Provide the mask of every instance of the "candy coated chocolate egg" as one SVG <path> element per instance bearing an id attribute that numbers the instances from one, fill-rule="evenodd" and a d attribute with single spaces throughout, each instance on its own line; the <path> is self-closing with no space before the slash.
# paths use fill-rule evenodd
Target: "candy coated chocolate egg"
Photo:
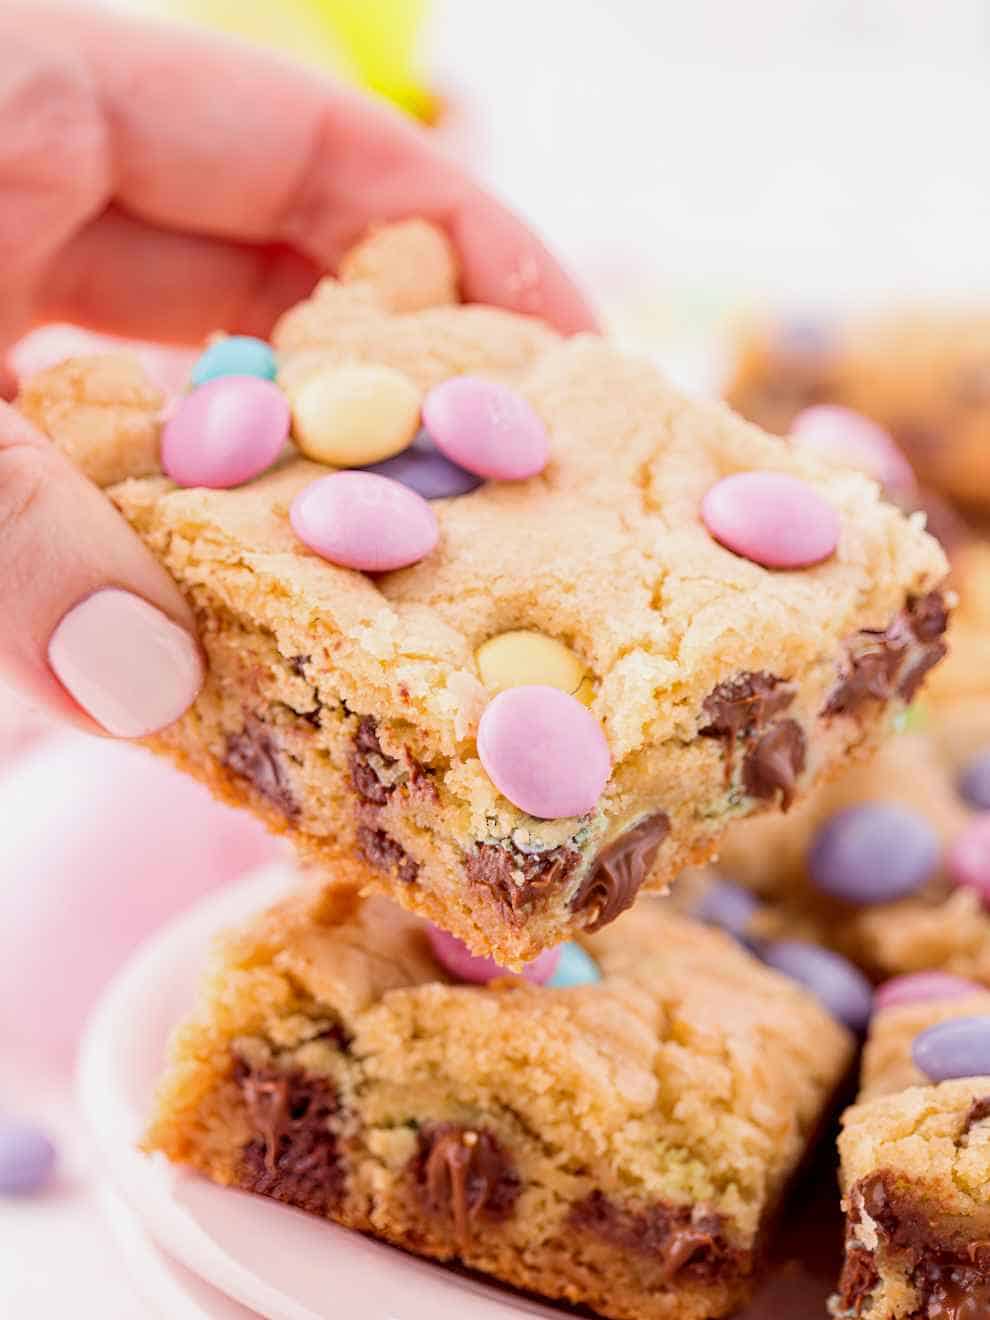
<path id="1" fill-rule="evenodd" d="M 0 1118 L 0 1195 L 22 1195 L 38 1191 L 50 1181 L 55 1165 L 56 1155 L 54 1146 L 45 1133 L 32 1125 Z"/>
<path id="2" fill-rule="evenodd" d="M 519 393 L 505 385 L 471 376 L 449 378 L 430 390 L 423 403 L 423 421 L 436 446 L 451 460 L 469 471 L 490 479 L 510 481 L 532 477 L 543 470 L 549 458 L 549 441 L 545 425 L 533 408 Z"/>
<path id="3" fill-rule="evenodd" d="M 396 369 L 381 365 L 352 363 L 319 370 L 302 378 L 290 391 L 293 433 L 301 453 L 318 462 L 339 467 L 360 467 L 384 460 L 407 448 L 417 431 L 420 417 L 420 392 L 412 380 Z"/>
<path id="4" fill-rule="evenodd" d="M 703 522 L 714 539 L 731 551 L 767 568 L 794 569 L 812 566 L 830 557 L 838 545 L 840 524 L 837 512 L 813 487 L 798 478 L 776 472 L 753 471 L 739 473 L 722 479 L 710 488 L 702 501 L 701 514 Z"/>
<path id="5" fill-rule="evenodd" d="M 482 765 L 497 788 L 515 806 L 537 818 L 552 819 L 583 815 L 595 808 L 610 773 L 610 756 L 607 741 L 595 717 L 574 697 L 544 684 L 506 688 L 487 705 L 478 724 L 477 745 Z"/>
<path id="6" fill-rule="evenodd" d="M 923 816 L 895 803 L 874 802 L 852 807 L 834 814 L 817 832 L 809 849 L 807 865 L 812 882 L 821 891 L 853 903 L 870 904 L 890 902 L 916 892 L 937 872 L 940 858 L 940 843 L 936 831 Z"/>
<path id="7" fill-rule="evenodd" d="M 191 386 L 196 387 L 216 378 L 229 375 L 250 376 L 274 381 L 277 373 L 277 363 L 276 356 L 271 346 L 263 340 L 247 336 L 229 336 L 217 340 L 206 348 L 194 364 L 190 377 Z"/>
<path id="8" fill-rule="evenodd" d="M 596 962 L 580 945 L 574 942 L 569 942 L 559 947 L 559 960 L 555 971 L 546 983 L 550 988 L 572 988 L 584 985 L 596 984 L 602 980 L 602 974 Z"/>
<path id="9" fill-rule="evenodd" d="M 947 867 L 951 879 L 954 883 L 972 888 L 977 891 L 985 903 L 990 905 L 990 814 L 981 814 L 972 821 L 953 842 L 948 852 Z"/>
<path id="10" fill-rule="evenodd" d="M 872 993 L 869 982 L 850 962 L 837 953 L 799 940 L 780 940 L 760 946 L 759 955 L 765 963 L 804 985 L 834 1017 L 856 1032 L 865 1027 L 871 1015 Z"/>
<path id="11" fill-rule="evenodd" d="M 913 470 L 889 433 L 874 422 L 851 409 L 836 405 L 821 404 L 804 409 L 791 424 L 790 437 L 795 446 L 824 457 L 832 461 L 858 469 L 874 479 L 889 495 L 908 496 L 915 490 L 915 480 Z"/>
<path id="12" fill-rule="evenodd" d="M 584 665 L 571 649 L 556 639 L 535 630 L 513 630 L 490 638 L 477 649 L 476 656 L 481 680 L 493 694 L 511 687 L 529 684 L 544 684 L 574 695 L 586 705 L 594 698 L 594 689 Z"/>
<path id="13" fill-rule="evenodd" d="M 955 998 L 979 992 L 984 988 L 977 982 L 947 973 L 935 971 L 924 971 L 894 977 L 881 984 L 874 990 L 874 1012 L 897 1006 L 935 1000 Z"/>
<path id="14" fill-rule="evenodd" d="M 294 499 L 290 508 L 290 522 L 298 538 L 319 556 L 335 564 L 369 572 L 391 571 L 420 561 L 436 547 L 440 532 L 430 505 L 406 486 L 374 474 L 355 471 L 333 473 L 308 485 Z"/>
<path id="15" fill-rule="evenodd" d="M 934 1083 L 957 1078 L 990 1076 L 990 1016 L 974 1016 L 945 1021 L 928 1028 L 916 1037 L 912 1046 L 912 1056 L 917 1068 Z"/>
<path id="16" fill-rule="evenodd" d="M 465 945 L 451 934 L 430 923 L 426 929 L 431 948 L 438 962 L 453 976 L 462 981 L 478 984 L 486 984 L 495 979 L 514 974 L 490 959 L 472 955 Z M 555 974 L 559 959 L 559 949 L 553 948 L 545 950 L 523 968 L 521 975 L 527 980 L 535 984 L 544 984 Z"/>
<path id="17" fill-rule="evenodd" d="M 990 810 L 990 750 L 986 750 L 971 759 L 961 771 L 958 786 L 960 795 L 967 804 L 978 810 Z"/>
<path id="18" fill-rule="evenodd" d="M 181 486 L 221 489 L 237 486 L 261 474 L 277 459 L 288 437 L 289 413 L 286 398 L 274 383 L 251 376 L 228 375 L 215 378 L 179 399 L 162 432 L 161 455 L 163 471 Z"/>
<path id="19" fill-rule="evenodd" d="M 481 478 L 463 469 L 439 452 L 427 433 L 421 430 L 408 448 L 396 455 L 381 462 L 367 466 L 364 470 L 395 480 L 407 486 L 427 500 L 458 497 L 469 493 L 483 484 Z"/>
<path id="20" fill-rule="evenodd" d="M 759 910 L 760 904 L 750 891 L 729 879 L 720 878 L 713 881 L 705 890 L 694 907 L 692 915 L 706 924 L 718 927 L 740 940 L 745 940 L 754 917 Z"/>

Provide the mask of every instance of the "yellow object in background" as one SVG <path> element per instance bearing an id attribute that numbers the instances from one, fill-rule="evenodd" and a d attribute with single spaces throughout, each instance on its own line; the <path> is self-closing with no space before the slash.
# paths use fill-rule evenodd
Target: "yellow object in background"
<path id="1" fill-rule="evenodd" d="M 154 0 L 158 10 L 187 17 L 328 68 L 365 89 L 377 93 L 423 121 L 434 119 L 437 105 L 420 67 L 420 44 L 431 0 Z"/>

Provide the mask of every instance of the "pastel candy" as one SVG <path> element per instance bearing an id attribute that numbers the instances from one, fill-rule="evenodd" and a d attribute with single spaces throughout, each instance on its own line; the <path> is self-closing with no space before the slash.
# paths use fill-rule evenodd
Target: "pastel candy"
<path id="1" fill-rule="evenodd" d="M 460 980 L 477 984 L 486 984 L 493 980 L 513 974 L 490 959 L 474 956 L 460 940 L 435 925 L 429 924 L 426 929 L 431 948 L 438 962 L 452 975 Z M 545 984 L 554 974 L 558 965 L 559 951 L 556 947 L 545 950 L 523 968 L 521 975 L 527 980 L 535 984 Z"/>
<path id="2" fill-rule="evenodd" d="M 869 982 L 854 966 L 839 954 L 799 940 L 780 940 L 760 946 L 759 955 L 765 963 L 804 985 L 826 1008 L 834 1017 L 856 1031 L 861 1031 L 870 1020 L 872 1005 L 872 992 Z"/>
<path id="3" fill-rule="evenodd" d="M 804 481 L 783 473 L 752 471 L 739 473 L 722 479 L 710 488 L 702 501 L 701 516 L 706 528 L 719 543 L 735 553 L 767 568 L 796 569 L 820 563 L 832 555 L 838 544 L 840 524 L 836 510 Z"/>
<path id="4" fill-rule="evenodd" d="M 986 904 L 990 905 L 990 812 L 977 817 L 959 834 L 950 847 L 947 859 L 947 868 L 951 879 L 954 883 L 976 890 Z"/>
<path id="5" fill-rule="evenodd" d="M 386 459 L 407 448 L 416 433 L 420 417 L 420 393 L 413 381 L 396 369 L 382 365 L 353 363 L 320 370 L 306 376 L 290 390 L 293 433 L 301 453 L 318 462 L 340 467 L 360 467 Z"/>
<path id="6" fill-rule="evenodd" d="M 497 788 L 513 805 L 537 818 L 548 819 L 581 816 L 595 807 L 610 774 L 610 754 L 605 736 L 596 719 L 575 697 L 547 685 L 528 685 L 505 689 L 487 705 L 478 724 L 477 745 L 482 765 Z"/>
<path id="7" fill-rule="evenodd" d="M 795 418 L 790 431 L 790 438 L 795 445 L 832 461 L 859 469 L 877 481 L 889 495 L 909 496 L 915 489 L 914 472 L 888 431 L 860 414 L 843 406 L 822 404 L 806 408 Z"/>
<path id="8" fill-rule="evenodd" d="M 990 810 L 990 750 L 985 750 L 969 761 L 961 773 L 958 786 L 960 795 L 966 803 L 978 810 Z"/>
<path id="9" fill-rule="evenodd" d="M 587 705 L 594 699 L 594 687 L 582 662 L 564 643 L 541 632 L 530 630 L 513 630 L 490 638 L 479 647 L 476 654 L 480 677 L 486 688 L 494 694 L 511 687 L 529 684 L 543 684 L 571 694 Z"/>
<path id="10" fill-rule="evenodd" d="M 482 483 L 482 479 L 460 467 L 439 452 L 427 433 L 422 429 L 408 448 L 396 455 L 381 462 L 367 466 L 364 470 L 388 477 L 407 486 L 427 500 L 462 496 L 478 488 Z"/>
<path id="11" fill-rule="evenodd" d="M 214 378 L 180 399 L 162 431 L 161 460 L 164 472 L 183 487 L 229 488 L 241 484 L 261 474 L 277 459 L 289 435 L 289 409 L 284 395 L 272 382 L 255 377 L 230 375 Z"/>
<path id="12" fill-rule="evenodd" d="M 807 862 L 810 878 L 819 890 L 852 903 L 869 904 L 890 902 L 916 892 L 937 872 L 940 859 L 940 842 L 935 829 L 923 816 L 896 803 L 871 802 L 840 811 L 827 820 L 812 839 Z"/>
<path id="13" fill-rule="evenodd" d="M 274 381 L 277 373 L 277 358 L 271 346 L 263 340 L 247 336 L 229 336 L 217 340 L 205 349 L 193 366 L 190 377 L 191 386 L 196 387 L 216 378 L 229 375 L 250 376 Z"/>
<path id="14" fill-rule="evenodd" d="M 602 974 L 596 962 L 578 943 L 568 942 L 558 948 L 559 960 L 555 971 L 546 983 L 551 988 L 570 988 L 599 983 L 602 979 Z"/>
<path id="15" fill-rule="evenodd" d="M 290 522 L 298 538 L 319 556 L 338 565 L 370 572 L 389 571 L 416 563 L 434 550 L 440 534 L 436 519 L 428 503 L 407 487 L 382 476 L 356 471 L 333 473 L 308 485 L 295 497 L 290 508 Z"/>
<path id="16" fill-rule="evenodd" d="M 913 1060 L 918 1069 L 934 1083 L 957 1078 L 990 1076 L 990 1016 L 974 1016 L 948 1020 L 933 1026 L 920 1033 L 913 1042 L 912 1051 Z"/>
<path id="17" fill-rule="evenodd" d="M 423 421 L 436 446 L 451 460 L 467 470 L 483 477 L 498 480 L 520 480 L 534 476 L 543 470 L 549 458 L 549 440 L 544 422 L 523 397 L 506 385 L 471 376 L 457 376 L 440 383 L 430 390 L 423 403 Z"/>
<path id="18" fill-rule="evenodd" d="M 54 1170 L 56 1155 L 54 1146 L 45 1133 L 31 1125 L 0 1119 L 0 1195 L 22 1195 L 38 1191 L 48 1183 Z"/>
<path id="19" fill-rule="evenodd" d="M 892 978 L 878 986 L 874 992 L 874 1012 L 897 1006 L 933 1000 L 956 998 L 981 991 L 984 987 L 974 981 L 947 973 L 934 971 L 905 974 Z"/>
<path id="20" fill-rule="evenodd" d="M 706 924 L 718 927 L 741 941 L 746 939 L 753 919 L 759 910 L 760 904 L 749 890 L 731 880 L 720 878 L 712 882 L 704 891 L 693 910 L 692 915 Z"/>

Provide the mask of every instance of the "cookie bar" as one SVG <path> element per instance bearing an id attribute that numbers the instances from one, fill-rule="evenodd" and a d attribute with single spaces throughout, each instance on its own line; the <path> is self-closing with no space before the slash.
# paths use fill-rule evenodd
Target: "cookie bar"
<path id="1" fill-rule="evenodd" d="M 903 311 L 895 313 L 832 325 L 773 320 L 748 326 L 741 335 L 725 397 L 742 414 L 774 433 L 786 433 L 795 416 L 804 408 L 819 403 L 838 403 L 862 413 L 886 427 L 907 455 L 923 484 L 977 510 L 990 509 L 990 315 L 976 311 Z"/>
<path id="2" fill-rule="evenodd" d="M 187 488 L 147 471 L 147 446 L 132 457 L 118 432 L 158 417 L 137 370 L 99 360 L 59 367 L 28 384 L 21 407 L 95 477 L 175 577 L 195 609 L 210 671 L 201 695 L 186 717 L 150 742 L 234 803 L 251 807 L 309 858 L 349 873 L 454 932 L 473 950 L 516 968 L 544 948 L 613 920 L 644 886 L 659 890 L 688 863 L 708 857 L 729 821 L 797 799 L 818 779 L 878 739 L 944 651 L 943 555 L 917 522 L 880 501 L 870 482 L 795 452 L 712 403 L 688 401 L 651 367 L 586 334 L 566 343 L 537 321 L 487 307 L 423 304 L 451 294 L 449 268 L 427 275 L 442 248 L 432 230 L 409 311 L 410 285 L 387 274 L 396 249 L 379 234 L 375 258 L 346 262 L 350 282 L 326 281 L 276 328 L 280 386 L 305 408 L 294 413 L 295 438 L 309 453 L 351 454 L 408 425 L 410 392 L 436 432 L 473 406 L 475 423 L 455 443 L 491 440 L 484 470 L 545 448 L 542 470 L 527 480 L 471 480 L 459 495 L 426 502 L 392 480 L 382 487 L 397 512 L 377 540 L 363 536 L 356 500 L 319 503 L 372 477 L 304 459 L 291 446 L 272 469 L 234 489 Z M 327 554 L 368 565 L 412 512 L 421 562 L 395 571 L 366 573 L 327 560 Z M 339 421 L 367 376 L 370 368 L 379 389 Z M 511 650 L 507 665 L 485 667 L 492 642 Z M 565 687 L 567 699 L 536 700 L 545 687 Z M 400 461 L 434 462 L 409 450 Z M 335 425 L 319 409 L 333 400 Z"/>
<path id="3" fill-rule="evenodd" d="M 951 998 L 908 1003 L 882 1008 L 875 1018 L 864 1057 L 862 1090 L 857 1103 L 844 1114 L 840 1145 L 843 1203 L 847 1218 L 845 1263 L 832 1314 L 858 1320 L 984 1320 L 990 1310 L 990 1076 L 960 1076 L 958 1036 L 945 1035 L 945 1027 L 958 1022 L 974 1041 L 990 1032 L 990 993 L 979 992 Z M 953 1078 L 935 1083 L 915 1063 L 919 1040 L 926 1040 L 925 1057 L 934 1059 L 936 1077 L 946 1061 Z M 974 1053 L 974 1066 L 985 1071 L 988 1062 Z"/>
<path id="4" fill-rule="evenodd" d="M 198 1013 L 177 1035 L 146 1145 L 225 1184 L 274 1198 L 438 1260 L 455 1260 L 523 1289 L 589 1306 L 614 1320 L 705 1320 L 730 1313 L 751 1292 L 767 1224 L 852 1058 L 852 1037 L 799 987 L 765 968 L 721 934 L 676 916 L 663 901 L 645 899 L 613 927 L 581 941 L 593 960 L 580 983 L 562 989 L 506 976 L 485 986 L 454 983 L 433 955 L 425 924 L 378 896 L 363 899 L 338 886 L 299 893 L 226 942 Z"/>

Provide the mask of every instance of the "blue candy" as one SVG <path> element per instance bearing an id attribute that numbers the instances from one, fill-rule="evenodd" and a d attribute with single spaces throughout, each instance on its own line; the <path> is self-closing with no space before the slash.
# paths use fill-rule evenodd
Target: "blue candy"
<path id="1" fill-rule="evenodd" d="M 410 488 L 427 500 L 460 496 L 469 493 L 482 484 L 482 479 L 460 467 L 442 454 L 425 431 L 421 430 L 408 448 L 395 456 L 367 466 L 363 470 L 387 477 Z"/>
<path id="2" fill-rule="evenodd" d="M 558 965 L 553 975 L 545 985 L 554 988 L 568 988 L 598 983 L 602 978 L 601 973 L 596 963 L 582 947 L 575 943 L 567 943 L 561 946 Z"/>
<path id="3" fill-rule="evenodd" d="M 28 1194 L 39 1190 L 50 1180 L 55 1164 L 55 1148 L 47 1136 L 36 1127 L 0 1119 L 0 1195 Z"/>
<path id="4" fill-rule="evenodd" d="M 274 380 L 277 373 L 277 360 L 274 352 L 269 344 L 259 339 L 246 336 L 230 336 L 216 341 L 203 352 L 193 367 L 190 380 L 192 386 L 197 387 L 215 378 L 234 375 L 259 377 L 263 379 Z"/>

